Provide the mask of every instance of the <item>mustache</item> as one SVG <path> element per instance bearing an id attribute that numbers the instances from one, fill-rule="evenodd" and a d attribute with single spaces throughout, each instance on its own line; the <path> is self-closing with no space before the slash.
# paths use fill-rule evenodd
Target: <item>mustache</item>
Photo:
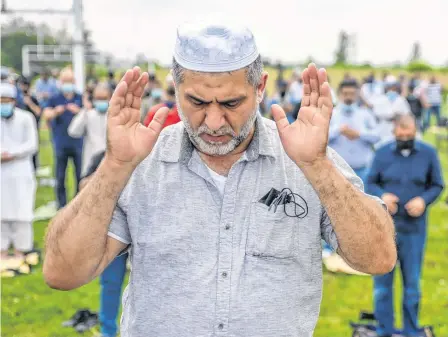
<path id="1" fill-rule="evenodd" d="M 230 126 L 228 125 L 222 127 L 218 130 L 211 130 L 211 129 L 206 126 L 208 125 L 203 124 L 198 128 L 197 133 L 199 135 L 204 133 L 213 136 L 220 136 L 229 135 L 236 138 L 236 134 Z"/>

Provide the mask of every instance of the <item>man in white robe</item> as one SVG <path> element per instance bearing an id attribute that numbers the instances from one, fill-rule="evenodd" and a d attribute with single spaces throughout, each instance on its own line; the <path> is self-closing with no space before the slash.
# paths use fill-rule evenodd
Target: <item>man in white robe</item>
<path id="1" fill-rule="evenodd" d="M 392 76 L 388 76 L 385 80 L 384 86 L 385 90 L 385 94 L 379 95 L 372 97 L 373 113 L 378 122 L 378 128 L 380 139 L 378 146 L 394 139 L 393 133 L 394 125 L 394 120 L 400 115 L 407 115 L 411 113 L 411 110 L 409 104 L 405 98 L 399 94 L 399 83 L 396 78 Z"/>
<path id="2" fill-rule="evenodd" d="M 37 129 L 34 117 L 28 112 L 15 107 L 17 94 L 16 88 L 11 84 L 2 82 L 0 86 L 1 139 L 1 256 L 3 260 L 9 258 L 8 250 L 13 245 L 15 257 L 21 257 L 33 248 L 33 229 L 32 225 L 36 186 L 32 158 L 37 151 L 38 143 Z"/>

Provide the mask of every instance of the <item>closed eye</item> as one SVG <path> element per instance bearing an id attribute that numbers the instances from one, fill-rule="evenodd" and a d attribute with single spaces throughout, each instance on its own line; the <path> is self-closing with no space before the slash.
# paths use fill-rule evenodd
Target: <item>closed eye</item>
<path id="1" fill-rule="evenodd" d="M 241 101 L 230 101 L 232 102 L 227 102 L 223 104 L 226 108 L 235 108 L 239 105 Z"/>
<path id="2" fill-rule="evenodd" d="M 197 106 L 201 106 L 205 104 L 205 102 L 194 99 L 192 99 L 190 100 L 193 105 Z"/>

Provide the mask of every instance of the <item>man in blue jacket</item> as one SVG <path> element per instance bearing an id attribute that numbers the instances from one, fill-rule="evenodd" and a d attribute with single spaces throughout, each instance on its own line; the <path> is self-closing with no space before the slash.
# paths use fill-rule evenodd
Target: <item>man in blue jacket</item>
<path id="1" fill-rule="evenodd" d="M 44 111 L 44 116 L 49 122 L 51 127 L 53 144 L 56 160 L 56 181 L 57 179 L 56 191 L 59 208 L 66 206 L 66 199 L 65 178 L 68 159 L 71 158 L 75 167 L 77 192 L 81 173 L 81 163 L 83 142 L 83 138 L 72 138 L 68 133 L 68 128 L 75 114 L 80 112 L 82 105 L 82 96 L 75 91 L 74 76 L 71 69 L 63 69 L 60 74 L 60 93 L 51 97 L 48 103 L 48 107 Z"/>
<path id="2" fill-rule="evenodd" d="M 419 336 L 418 316 L 420 297 L 420 276 L 427 231 L 427 210 L 429 205 L 434 202 L 441 193 L 444 187 L 438 156 L 436 150 L 426 143 L 414 139 L 417 131 L 415 119 L 412 115 L 405 115 L 398 118 L 394 129 L 395 141 L 385 144 L 376 152 L 367 181 L 367 193 L 380 197 L 386 204 L 394 219 L 397 236 L 398 259 L 404 283 L 403 310 L 404 335 L 410 337 Z M 394 271 L 387 274 L 374 277 L 374 289 L 375 315 L 379 323 L 378 336 L 391 336 L 394 332 L 393 293 L 393 279 Z"/>

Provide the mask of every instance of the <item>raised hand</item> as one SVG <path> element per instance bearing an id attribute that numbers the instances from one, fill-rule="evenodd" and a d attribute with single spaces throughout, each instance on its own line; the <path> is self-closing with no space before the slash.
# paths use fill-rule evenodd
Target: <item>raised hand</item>
<path id="1" fill-rule="evenodd" d="M 329 84 L 328 85 L 326 71 L 323 69 L 318 70 L 314 64 L 310 64 L 302 73 L 303 85 L 303 95 L 301 107 L 299 111 L 297 120 L 290 124 L 283 109 L 277 105 L 273 105 L 272 110 L 272 114 L 276 122 L 281 141 L 284 148 L 289 157 L 300 167 L 304 165 L 312 164 L 321 159 L 326 157 L 326 151 L 328 140 L 329 127 L 333 106 Z"/>
<path id="2" fill-rule="evenodd" d="M 127 71 L 120 82 L 117 86 L 111 98 L 108 111 L 107 130 L 107 143 L 106 158 L 113 161 L 117 164 L 135 168 L 151 151 L 154 146 L 161 131 L 169 110 L 166 108 L 162 108 L 157 111 L 151 123 L 146 127 L 140 123 L 140 113 L 141 99 L 144 88 L 148 81 L 148 75 L 145 71 L 142 75 L 138 66 L 132 69 Z"/>

